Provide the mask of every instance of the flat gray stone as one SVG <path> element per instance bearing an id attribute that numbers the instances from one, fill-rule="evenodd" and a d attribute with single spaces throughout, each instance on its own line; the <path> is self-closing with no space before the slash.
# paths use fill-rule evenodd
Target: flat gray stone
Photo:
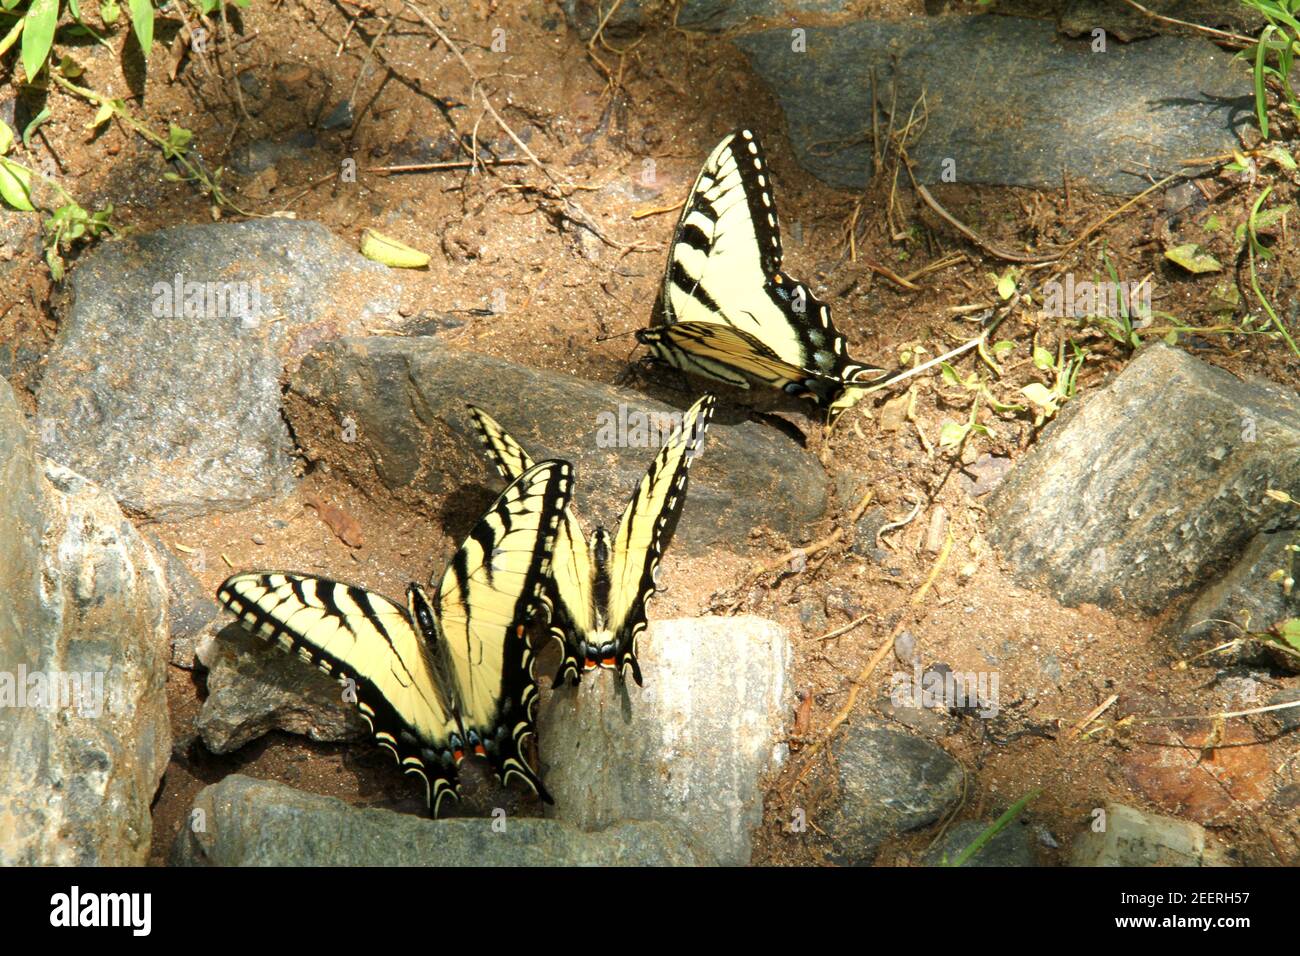
<path id="1" fill-rule="evenodd" d="M 832 859 L 839 864 L 869 865 L 886 839 L 936 822 L 960 800 L 963 772 L 956 760 L 934 743 L 873 721 L 852 721 L 831 744 L 838 780 L 835 799 L 828 815 L 817 823 L 832 839 Z"/>
<path id="2" fill-rule="evenodd" d="M 655 822 L 621 822 L 595 834 L 558 821 L 519 817 L 436 820 L 379 809 L 356 809 L 339 800 L 236 774 L 201 790 L 171 851 L 172 866 L 671 866 L 706 865 L 712 861 L 695 849 L 682 831 Z"/>
<path id="3" fill-rule="evenodd" d="M 165 690 L 167 649 L 166 588 L 160 563 L 105 491 L 64 467 L 37 458 L 9 386 L 0 380 L 0 669 L 0 865 L 116 866 L 145 864 L 151 844 L 150 806 L 170 755 L 171 739 Z M 43 683 L 48 693 L 42 702 L 34 698 Z"/>
<path id="4" fill-rule="evenodd" d="M 197 718 L 196 731 L 209 751 L 215 754 L 229 753 L 275 729 L 307 736 L 316 741 L 344 741 L 361 739 L 367 735 L 367 727 L 355 705 L 342 700 L 343 688 L 337 681 L 248 632 L 234 622 L 219 632 L 202 662 L 208 667 L 206 686 L 208 693 Z"/>
<path id="5" fill-rule="evenodd" d="M 1178 867 L 1225 866 L 1229 864 L 1222 851 L 1210 844 L 1206 830 L 1199 825 L 1169 817 L 1148 814 L 1133 808 L 1109 802 L 1102 809 L 1105 815 L 1095 818 L 1093 825 L 1075 839 L 1070 860 L 1071 866 L 1106 867 L 1142 867 L 1165 866 Z"/>
<path id="6" fill-rule="evenodd" d="M 280 414 L 281 371 L 320 341 L 370 328 L 398 304 L 398 288 L 385 268 L 365 259 L 317 223 L 272 219 L 230 224 L 182 226 L 99 246 L 71 272 L 70 293 L 40 391 L 36 432 L 42 453 L 101 482 L 125 508 L 163 519 L 176 519 L 217 511 L 233 511 L 288 492 L 295 482 L 291 440 Z M 173 294 L 178 275 L 182 283 L 206 283 L 202 302 Z"/>
<path id="7" fill-rule="evenodd" d="M 875 69 L 877 98 L 887 109 L 897 82 L 897 102 L 904 116 L 925 89 L 929 122 L 909 149 L 919 180 L 940 183 L 949 163 L 957 183 L 1059 188 L 1063 172 L 1100 190 L 1118 194 L 1137 193 L 1187 158 L 1229 151 L 1239 143 L 1233 129 L 1251 124 L 1252 96 L 1248 73 L 1226 53 L 1204 39 L 1160 35 L 1126 44 L 1110 41 L 1104 53 L 1092 53 L 1089 37 L 1073 40 L 1059 37 L 1051 21 L 1012 17 L 959 15 L 895 21 L 867 21 L 806 29 L 806 51 L 795 52 L 789 26 L 743 35 L 733 39 L 780 102 L 798 163 L 828 184 L 849 189 L 863 189 L 872 175 L 871 70 Z"/>
<path id="8" fill-rule="evenodd" d="M 989 498 L 990 536 L 1022 583 L 1041 583 L 1064 605 L 1126 603 L 1151 614 L 1163 610 L 1173 598 L 1202 584 L 1213 572 L 1237 559 L 1255 535 L 1300 525 L 1295 509 L 1265 497 L 1268 488 L 1281 489 L 1300 498 L 1300 394 L 1264 381 L 1242 381 L 1179 350 L 1158 344 L 1145 347 L 1108 386 L 1068 406 Z"/>
<path id="9" fill-rule="evenodd" d="M 194 576 L 181 558 L 170 550 L 154 530 L 146 530 L 144 536 L 161 562 L 166 578 L 169 597 L 168 604 L 168 625 L 171 643 L 170 663 L 187 670 L 194 667 L 196 646 L 204 635 L 226 623 L 220 606 Z"/>
<path id="10" fill-rule="evenodd" d="M 633 413 L 682 414 L 675 409 L 634 392 L 449 348 L 433 337 L 343 338 L 322 347 L 305 358 L 286 395 L 285 409 L 307 458 L 322 462 L 364 488 L 378 482 L 409 507 L 428 512 L 429 500 L 471 486 L 498 490 L 500 482 L 485 456 L 465 405 L 472 402 L 488 411 L 538 460 L 559 456 L 576 466 L 576 507 L 588 530 L 601 523 L 613 527 L 667 435 L 622 430 L 623 446 L 618 445 L 618 421 L 632 422 Z M 724 409 L 714 416 L 701 454 L 692 466 L 687 501 L 671 550 L 698 554 L 718 544 L 733 550 L 759 526 L 790 535 L 823 516 L 827 503 L 826 474 L 815 458 L 776 431 L 747 420 L 733 421 Z"/>
<path id="11" fill-rule="evenodd" d="M 639 657 L 644 677 L 643 688 L 604 672 L 587 675 L 577 688 L 566 686 L 550 693 L 539 707 L 538 729 L 543 777 L 556 802 L 546 810 L 549 817 L 596 831 L 625 819 L 653 820 L 679 826 L 722 865 L 746 865 L 750 860 L 752 830 L 762 822 L 764 775 L 780 767 L 786 752 L 786 723 L 794 705 L 789 673 L 791 650 L 786 631 L 771 621 L 749 616 L 654 621 L 642 639 Z"/>
<path id="12" fill-rule="evenodd" d="M 1037 865 L 1034 847 L 1036 837 L 1031 827 L 1020 820 L 1014 820 L 993 837 L 962 866 L 969 868 L 1008 867 L 1028 867 Z M 925 864 L 932 866 L 952 865 L 965 850 L 993 823 L 989 821 L 968 821 L 954 825 L 939 843 L 926 855 Z"/>
<path id="13" fill-rule="evenodd" d="M 1300 568 L 1300 555 L 1294 556 L 1286 548 L 1300 543 L 1300 530 L 1258 534 L 1249 541 L 1239 558 L 1223 576 L 1205 588 L 1170 629 L 1180 647 L 1187 652 L 1199 647 L 1216 646 L 1241 635 L 1239 628 L 1261 633 L 1289 618 L 1300 617 L 1300 587 L 1287 596 L 1280 581 L 1270 581 L 1269 576 L 1278 569 Z M 1300 672 L 1300 658 L 1279 651 L 1275 657 L 1277 664 Z M 1237 628 L 1222 622 L 1235 622 Z"/>

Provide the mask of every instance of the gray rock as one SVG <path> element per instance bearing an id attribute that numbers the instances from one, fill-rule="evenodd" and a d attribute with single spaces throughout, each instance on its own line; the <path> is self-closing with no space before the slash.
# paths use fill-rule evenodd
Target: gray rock
<path id="1" fill-rule="evenodd" d="M 1165 28 L 1158 22 L 1120 0 L 1066 0 L 1058 19 L 1058 28 L 1068 36 L 1090 35 L 1094 29 L 1100 28 L 1124 41 L 1155 35 Z M 1263 16 L 1241 4 L 1224 4 L 1219 0 L 1150 0 L 1143 5 L 1152 11 L 1204 26 L 1222 28 L 1252 35 L 1257 34 L 1263 26 Z M 999 11 L 1014 4 L 1003 1 L 998 6 Z"/>
<path id="2" fill-rule="evenodd" d="M 870 865 L 882 843 L 890 837 L 934 823 L 954 807 L 960 798 L 963 774 L 960 765 L 947 752 L 933 743 L 873 721 L 854 721 L 831 744 L 838 780 L 837 794 L 828 817 L 818 823 L 833 842 L 832 858 L 841 864 Z"/>
<path id="3" fill-rule="evenodd" d="M 25 345 L 9 343 L 0 345 L 0 378 L 7 379 L 15 389 L 33 391 L 39 386 L 41 353 Z"/>
<path id="4" fill-rule="evenodd" d="M 239 223 L 178 227 L 97 247 L 71 274 L 71 306 L 65 309 L 39 396 L 37 435 L 44 454 L 101 482 L 126 508 L 168 520 L 222 510 L 237 510 L 290 491 L 294 481 L 290 437 L 279 412 L 281 369 L 320 341 L 370 327 L 380 313 L 397 308 L 398 290 L 385 268 L 362 258 L 316 223 L 272 219 Z M 186 283 L 205 283 L 212 296 L 189 315 L 171 299 L 177 275 Z"/>
<path id="5" fill-rule="evenodd" d="M 0 865 L 144 865 L 151 845 L 150 806 L 170 754 L 171 741 L 165 692 L 167 641 L 165 580 L 157 559 L 108 495 L 82 477 L 51 462 L 38 460 L 9 386 L 0 381 L 0 663 L 0 818 Z M 34 700 L 42 684 L 48 693 L 44 703 Z"/>
<path id="6" fill-rule="evenodd" d="M 320 121 L 321 128 L 325 130 L 334 130 L 351 128 L 355 117 L 353 105 L 349 100 L 338 102 L 331 111 Z"/>
<path id="7" fill-rule="evenodd" d="M 1125 602 L 1152 614 L 1238 556 L 1254 536 L 1297 524 L 1296 511 L 1266 497 L 1267 488 L 1280 488 L 1300 498 L 1300 395 L 1267 382 L 1246 382 L 1175 349 L 1155 344 L 1144 349 L 1110 385 L 1066 410 L 989 499 L 990 537 L 1023 583 L 1044 582 L 1063 604 Z"/>
<path id="8" fill-rule="evenodd" d="M 30 263 L 40 258 L 41 254 L 40 233 L 40 213 L 23 212 L 0 207 L 0 272 L 8 272 L 21 265 Z"/>
<path id="9" fill-rule="evenodd" d="M 225 623 L 220 605 L 211 597 L 181 559 L 152 531 L 146 531 L 145 536 L 159 559 L 165 573 L 169 597 L 168 604 L 168 625 L 171 643 L 170 663 L 185 669 L 192 669 L 195 664 L 195 647 L 205 634 Z"/>
<path id="10" fill-rule="evenodd" d="M 786 722 L 794 707 L 788 672 L 792 650 L 786 632 L 773 622 L 752 616 L 654 621 L 641 642 L 642 689 L 604 673 L 586 676 L 578 688 L 563 687 L 542 700 L 538 724 L 543 776 L 555 800 L 547 815 L 595 831 L 625 819 L 653 820 L 682 827 L 696 843 L 723 865 L 746 865 L 750 859 L 752 830 L 762 822 L 763 776 L 783 763 L 786 749 Z"/>
<path id="11" fill-rule="evenodd" d="M 1037 865 L 1034 848 L 1035 837 L 1032 828 L 1022 820 L 1013 820 L 986 843 L 977 853 L 964 863 L 963 867 L 1028 867 Z M 994 821 L 967 821 L 953 826 L 939 843 L 926 855 L 925 864 L 932 866 L 951 865 Z"/>
<path id="12" fill-rule="evenodd" d="M 960 479 L 964 490 L 972 497 L 980 497 L 994 490 L 1011 470 L 1014 462 L 1008 457 L 984 454 L 971 464 L 962 468 L 960 472 Z"/>
<path id="13" fill-rule="evenodd" d="M 1104 816 L 1095 818 L 1104 822 L 1104 828 L 1099 832 L 1091 827 L 1075 839 L 1070 860 L 1071 866 L 1108 867 L 1138 867 L 1167 866 L 1188 867 L 1229 865 L 1223 853 L 1209 843 L 1207 832 L 1199 825 L 1173 818 L 1144 813 L 1136 809 L 1115 803 L 1107 803 L 1104 808 Z"/>
<path id="14" fill-rule="evenodd" d="M 337 799 L 306 793 L 279 783 L 259 781 L 236 773 L 200 791 L 171 852 L 170 863 L 175 866 L 657 866 L 706 865 L 712 861 L 695 849 L 682 831 L 658 822 L 621 822 L 594 834 L 557 821 L 520 817 L 436 820 L 379 809 L 356 809 Z"/>
<path id="15" fill-rule="evenodd" d="M 1300 589 L 1294 589 L 1289 597 L 1279 582 L 1269 580 L 1269 575 L 1279 569 L 1300 568 L 1300 558 L 1285 549 L 1300 542 L 1300 531 L 1260 533 L 1249 541 L 1240 557 L 1225 575 L 1204 589 L 1171 628 L 1180 649 L 1189 651 L 1202 646 L 1215 646 L 1240 636 L 1241 630 L 1225 622 L 1233 622 L 1243 629 L 1262 632 L 1290 617 L 1300 617 Z M 1300 658 L 1279 652 L 1276 656 L 1277 663 L 1300 672 Z M 1252 651 L 1247 651 L 1245 659 L 1251 659 Z"/>
<path id="16" fill-rule="evenodd" d="M 604 32 L 613 35 L 636 33 L 653 26 L 660 19 L 673 23 L 682 30 L 710 33 L 724 32 L 757 21 L 793 18 L 805 13 L 824 15 L 842 12 L 847 0 L 683 0 L 675 5 L 664 0 L 624 0 L 605 22 Z M 591 37 L 609 11 L 610 3 L 603 0 L 561 0 L 561 6 L 571 27 L 585 39 Z"/>
<path id="17" fill-rule="evenodd" d="M 1061 40 L 1051 22 L 1002 16 L 946 16 L 894 21 L 862 21 L 834 27 L 808 27 L 805 52 L 794 52 L 788 26 L 742 36 L 734 40 L 781 103 L 799 164 L 832 186 L 863 189 L 872 175 L 870 124 L 871 70 L 876 70 L 876 96 L 887 109 L 897 81 L 897 102 L 905 114 L 925 88 L 929 122 L 908 153 L 922 182 L 937 183 L 949 167 L 958 183 L 1059 188 L 1062 172 L 1109 193 L 1135 193 L 1149 186 L 1149 179 L 1177 169 L 1182 159 L 1230 150 L 1238 143 L 1232 130 L 1250 124 L 1250 79 L 1229 54 L 1203 39 L 1161 36 L 1129 44 L 1109 43 L 1105 53 L 1092 53 L 1089 39 Z"/>
<path id="18" fill-rule="evenodd" d="M 364 487 L 378 481 L 409 507 L 427 512 L 429 499 L 472 485 L 496 490 L 500 483 L 484 456 L 464 404 L 471 402 L 490 412 L 537 460 L 558 456 L 575 462 L 577 479 L 576 508 L 590 528 L 599 522 L 614 525 L 667 434 L 636 435 L 627 429 L 622 448 L 611 441 L 622 409 L 628 422 L 632 413 L 668 414 L 681 412 L 633 392 L 448 348 L 435 338 L 347 338 L 327 344 L 305 359 L 286 396 L 286 411 L 305 453 Z M 781 534 L 794 534 L 822 516 L 827 504 L 825 473 L 815 458 L 770 429 L 746 420 L 731 424 L 724 412 L 714 416 L 701 456 L 692 466 L 690 490 L 672 550 L 697 554 L 719 543 L 733 549 L 756 527 L 766 526 Z"/>
<path id="19" fill-rule="evenodd" d="M 856 523 L 851 549 L 855 554 L 879 560 L 878 554 L 881 550 L 876 543 L 876 536 L 883 526 L 889 522 L 889 517 L 883 508 L 874 506 L 866 509 Z"/>
<path id="20" fill-rule="evenodd" d="M 312 152 L 318 145 L 317 137 L 309 130 L 300 130 L 287 137 L 257 140 L 246 144 L 237 149 L 231 167 L 242 175 L 251 175 L 286 162 L 304 161 L 310 158 Z"/>
<path id="21" fill-rule="evenodd" d="M 215 754 L 226 754 L 275 729 L 305 735 L 317 741 L 344 741 L 364 738 L 368 728 L 354 705 L 342 700 L 342 687 L 337 681 L 232 623 L 220 632 L 203 661 L 209 668 L 206 678 L 208 695 L 199 713 L 196 728 L 207 749 Z"/>
<path id="22" fill-rule="evenodd" d="M 1287 733 L 1300 730 L 1300 705 L 1273 712 L 1273 716 L 1278 720 L 1282 732 Z M 1294 688 L 1280 691 L 1268 698 L 1267 705 L 1274 705 L 1286 703 L 1295 703 L 1300 704 L 1300 688 Z"/>

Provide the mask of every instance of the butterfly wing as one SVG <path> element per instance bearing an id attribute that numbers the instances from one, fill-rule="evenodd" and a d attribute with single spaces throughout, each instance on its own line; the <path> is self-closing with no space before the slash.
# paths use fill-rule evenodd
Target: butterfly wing
<path id="1" fill-rule="evenodd" d="M 275 643 L 343 683 L 355 681 L 356 703 L 378 743 L 392 752 L 405 772 L 417 774 L 424 780 L 429 807 L 437 817 L 446 796 L 457 797 L 456 758 L 462 738 L 450 689 L 438 681 L 426 641 L 417 630 L 407 610 L 380 595 L 355 586 L 313 576 L 280 572 L 246 572 L 229 577 L 216 592 L 219 600 L 251 632 Z"/>
<path id="2" fill-rule="evenodd" d="M 552 575 L 549 594 L 553 607 L 550 632 L 562 647 L 563 658 L 555 679 L 557 684 L 567 678 L 576 681 L 581 672 L 580 650 L 597 626 L 594 613 L 592 592 L 593 570 L 587 541 L 573 508 L 569 507 L 564 511 L 552 559 Z M 469 408 L 481 440 L 500 475 L 509 482 L 532 466 L 532 459 L 492 416 L 471 404 Z"/>
<path id="3" fill-rule="evenodd" d="M 623 673 L 630 672 L 639 686 L 642 681 L 636 654 L 638 637 L 647 624 L 647 602 L 656 590 L 655 575 L 663 554 L 674 533 L 684 504 L 690 465 L 702 447 L 702 440 L 715 406 L 715 396 L 705 395 L 691 407 L 662 447 L 623 514 L 610 547 L 609 629 L 613 635 L 618 668 Z"/>
<path id="4" fill-rule="evenodd" d="M 832 324 L 828 306 L 816 298 L 808 288 L 783 272 L 779 223 L 766 160 L 756 134 L 743 128 L 725 137 L 708 157 L 687 198 L 672 241 L 660 297 L 659 329 L 682 324 L 729 326 L 763 344 L 763 354 L 793 370 L 847 382 L 875 369 L 849 359 L 845 341 Z M 707 377 L 735 384 L 749 372 L 744 368 L 721 370 L 714 367 Z M 799 386 L 792 394 L 808 395 L 824 406 L 834 399 L 824 397 L 824 391 Z M 798 384 L 801 376 L 785 376 Z M 758 379 L 769 383 L 770 375 Z"/>
<path id="5" fill-rule="evenodd" d="M 546 607 L 545 589 L 557 536 L 572 490 L 572 467 L 568 462 L 546 461 L 529 468 L 512 481 L 472 529 L 443 576 L 433 602 L 457 692 L 467 748 L 485 755 L 504 784 L 517 776 L 550 802 L 540 779 L 523 752 L 527 739 L 535 734 L 534 715 L 537 693 L 533 672 L 533 653 L 525 632 L 527 625 Z"/>

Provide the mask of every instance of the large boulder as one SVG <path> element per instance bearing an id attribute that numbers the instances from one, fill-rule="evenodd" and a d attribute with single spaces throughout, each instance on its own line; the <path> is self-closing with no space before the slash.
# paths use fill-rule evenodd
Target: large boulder
<path id="1" fill-rule="evenodd" d="M 1250 123 L 1250 77 L 1228 53 L 1199 37 L 1157 36 L 1126 44 L 1108 38 L 1102 51 L 1092 35 L 1069 41 L 1058 36 L 1053 22 L 1018 17 L 957 15 L 899 20 L 864 20 L 832 26 L 785 25 L 742 35 L 734 40 L 781 103 L 794 152 L 801 165 L 832 186 L 863 189 L 873 174 L 870 103 L 874 91 L 882 111 L 895 101 L 903 119 L 925 91 L 925 128 L 908 148 L 917 178 L 927 183 L 949 182 L 1060 188 L 1062 173 L 1109 193 L 1134 193 L 1146 188 L 1151 178 L 1179 169 L 1186 158 L 1231 150 L 1238 142 L 1233 130 Z"/>
<path id="2" fill-rule="evenodd" d="M 1022 581 L 1044 583 L 1063 604 L 1111 604 L 1119 600 L 1152 614 L 1163 610 L 1174 597 L 1192 590 L 1239 557 L 1255 535 L 1300 526 L 1299 512 L 1265 494 L 1278 488 L 1300 499 L 1300 394 L 1265 381 L 1242 380 L 1166 345 L 1147 346 L 1110 384 L 1064 412 L 989 499 L 990 537 Z"/>
<path id="3" fill-rule="evenodd" d="M 702 865 L 710 862 L 681 831 L 657 822 L 622 822 L 594 834 L 557 821 L 499 815 L 491 818 L 436 820 L 379 809 L 356 809 L 337 799 L 303 792 L 284 785 L 233 774 L 199 792 L 172 849 L 171 865 L 260 866 L 637 866 Z"/>
<path id="4" fill-rule="evenodd" d="M 764 776 L 780 767 L 786 753 L 786 723 L 793 709 L 789 635 L 775 623 L 754 616 L 654 621 L 641 642 L 642 688 L 604 672 L 588 674 L 577 688 L 565 687 L 551 692 L 539 708 L 539 736 L 544 781 L 556 800 L 547 815 L 589 829 L 603 829 L 622 819 L 655 820 L 681 826 L 722 865 L 744 865 L 750 861 L 752 830 L 762 821 Z"/>
<path id="5" fill-rule="evenodd" d="M 668 432 L 639 426 L 645 416 L 679 416 L 682 412 L 633 392 L 477 354 L 451 350 L 433 337 L 341 338 L 306 356 L 286 397 L 286 410 L 304 452 L 364 488 L 380 486 L 414 509 L 427 510 L 429 501 L 470 484 L 498 488 L 499 482 L 482 449 L 465 405 L 472 402 L 492 414 L 538 460 L 556 456 L 575 462 L 577 487 L 575 506 L 591 530 L 598 522 L 613 527 Z M 690 489 L 673 549 L 696 554 L 718 544 L 735 550 L 760 525 L 790 536 L 821 517 L 827 504 L 826 475 L 816 459 L 773 430 L 721 412 L 715 416 L 699 459 L 692 465 Z"/>
<path id="6" fill-rule="evenodd" d="M 9 386 L 0 380 L 0 865 L 142 865 L 148 857 L 151 835 L 150 806 L 170 755 L 171 739 L 165 691 L 168 631 L 166 583 L 159 562 L 109 495 L 77 473 L 37 457 Z"/>
<path id="7" fill-rule="evenodd" d="M 272 219 L 229 224 L 182 226 L 99 246 L 71 273 L 70 290 L 40 392 L 36 431 L 41 452 L 105 485 L 126 508 L 163 519 L 178 519 L 214 511 L 234 511 L 290 491 L 295 482 L 291 439 L 280 413 L 281 372 L 319 341 L 375 327 L 379 317 L 397 307 L 399 290 L 385 268 L 365 259 L 317 223 Z"/>

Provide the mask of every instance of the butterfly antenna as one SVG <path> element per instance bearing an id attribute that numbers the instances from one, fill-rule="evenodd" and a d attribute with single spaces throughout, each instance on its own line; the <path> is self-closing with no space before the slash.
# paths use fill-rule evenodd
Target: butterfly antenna
<path id="1" fill-rule="evenodd" d="M 614 339 L 625 337 L 631 335 L 635 335 L 638 330 L 634 329 L 629 331 L 628 331 L 597 336 L 595 340 L 598 343 L 602 343 Z"/>

